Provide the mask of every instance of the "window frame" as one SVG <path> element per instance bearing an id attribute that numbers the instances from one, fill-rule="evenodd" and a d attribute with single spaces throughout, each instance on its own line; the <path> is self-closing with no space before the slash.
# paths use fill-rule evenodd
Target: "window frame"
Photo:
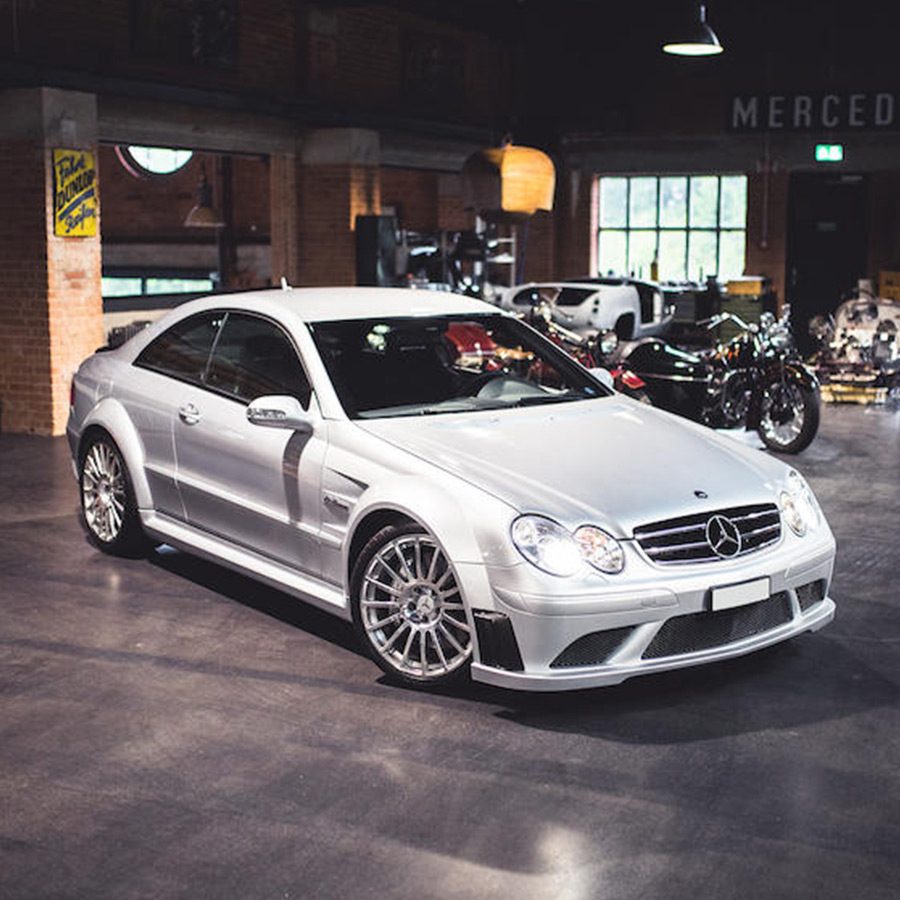
<path id="1" fill-rule="evenodd" d="M 221 335 L 230 315 L 242 316 L 266 322 L 276 328 L 285 339 L 295 355 L 306 382 L 306 399 L 297 398 L 304 410 L 308 411 L 311 407 L 314 390 L 303 356 L 290 332 L 277 320 L 267 315 L 243 309 L 217 308 L 199 311 L 176 322 L 155 337 L 143 347 L 132 362 L 134 366 L 194 387 L 239 404 L 246 408 L 253 402 L 231 392 L 209 384 L 206 380 L 213 357 Z M 215 317 L 217 314 L 223 317 L 212 340 L 199 380 L 189 376 L 172 373 L 141 361 L 145 353 L 171 331 L 186 322 L 208 316 Z"/>
<path id="2" fill-rule="evenodd" d="M 623 233 L 625 238 L 624 257 L 626 271 L 614 273 L 619 276 L 650 278 L 650 272 L 631 272 L 630 259 L 632 236 L 636 234 L 654 234 L 654 255 L 659 261 L 662 234 L 671 233 L 684 233 L 684 262 L 681 276 L 666 280 L 685 281 L 691 280 L 691 236 L 696 233 L 714 235 L 716 268 L 721 270 L 722 238 L 723 234 L 742 234 L 744 238 L 744 264 L 746 266 L 747 204 L 748 178 L 745 172 L 719 172 L 609 173 L 595 175 L 597 211 L 595 238 L 597 276 L 604 276 L 604 262 L 601 255 L 601 237 L 604 231 Z M 693 180 L 699 178 L 716 178 L 715 225 L 691 225 L 691 205 Z M 631 202 L 633 181 L 639 179 L 655 179 L 655 224 L 648 226 L 631 226 L 632 215 Z M 602 224 L 602 182 L 606 179 L 620 179 L 626 181 L 625 202 L 625 224 L 611 226 Z M 684 179 L 686 183 L 685 206 L 685 219 L 682 225 L 662 225 L 662 183 L 663 179 Z M 723 178 L 743 178 L 745 192 L 743 226 L 722 225 Z M 704 273 L 702 277 L 714 274 L 721 278 L 721 272 Z M 742 273 L 731 273 L 728 277 L 736 277 Z"/>

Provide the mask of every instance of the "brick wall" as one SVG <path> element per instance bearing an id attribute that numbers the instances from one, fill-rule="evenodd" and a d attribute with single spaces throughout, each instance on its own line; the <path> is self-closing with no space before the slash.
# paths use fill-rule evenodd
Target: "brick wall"
<path id="1" fill-rule="evenodd" d="M 340 284 L 351 285 L 356 283 L 356 252 L 354 227 L 356 215 L 380 213 L 381 201 L 377 167 L 351 164 L 317 164 L 300 166 L 297 171 L 297 201 L 300 211 L 297 239 L 299 247 L 298 276 L 296 284 L 314 286 Z"/>
<path id="2" fill-rule="evenodd" d="M 53 401 L 46 387 L 50 380 L 51 364 L 49 341 L 49 321 L 46 300 L 48 267 L 45 223 L 46 209 L 44 151 L 32 141 L 4 142 L 0 151 L 0 183 L 4 184 L 7 214 L 0 216 L 0 376 L 1 430 L 5 432 L 29 432 L 49 433 L 53 414 Z"/>
<path id="3" fill-rule="evenodd" d="M 5 142 L 0 153 L 0 178 L 5 186 L 7 208 L 15 213 L 0 217 L 0 381 L 1 431 L 19 433 L 62 434 L 66 427 L 70 380 L 81 361 L 103 342 L 100 291 L 100 238 L 64 238 L 53 236 L 52 151 L 32 141 Z"/>
<path id="4" fill-rule="evenodd" d="M 104 239 L 113 241 L 125 238 L 166 239 L 197 236 L 182 225 L 187 214 L 197 201 L 198 185 L 204 168 L 213 191 L 213 205 L 221 211 L 222 189 L 220 178 L 220 156 L 196 153 L 184 167 L 169 175 L 137 179 L 121 164 L 114 148 L 105 146 L 100 149 L 99 168 L 104 194 L 103 223 Z M 267 161 L 262 158 L 231 156 L 234 226 L 237 233 L 265 237 L 269 232 L 269 177 Z"/>

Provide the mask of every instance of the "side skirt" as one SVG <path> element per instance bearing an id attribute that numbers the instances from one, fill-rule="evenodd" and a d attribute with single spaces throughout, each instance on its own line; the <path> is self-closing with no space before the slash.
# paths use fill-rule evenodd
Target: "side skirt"
<path id="1" fill-rule="evenodd" d="M 239 572 L 350 621 L 352 617 L 345 593 L 340 588 L 299 572 L 247 549 L 228 542 L 153 510 L 140 510 L 142 526 L 149 536 L 183 551 L 203 558 Z"/>

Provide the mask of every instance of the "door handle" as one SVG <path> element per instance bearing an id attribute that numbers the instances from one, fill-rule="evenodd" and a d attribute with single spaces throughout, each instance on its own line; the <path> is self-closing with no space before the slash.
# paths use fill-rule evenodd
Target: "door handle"
<path id="1" fill-rule="evenodd" d="M 179 416 L 184 423 L 190 425 L 196 424 L 201 420 L 200 412 L 194 404 L 189 403 L 179 408 L 178 412 Z"/>

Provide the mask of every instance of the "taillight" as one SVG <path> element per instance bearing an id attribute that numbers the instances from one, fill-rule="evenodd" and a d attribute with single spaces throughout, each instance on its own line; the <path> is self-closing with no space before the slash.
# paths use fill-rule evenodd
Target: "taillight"
<path id="1" fill-rule="evenodd" d="M 70 408 L 73 408 L 75 404 L 75 382 L 73 377 L 70 383 L 70 395 L 69 399 L 70 403 Z"/>

